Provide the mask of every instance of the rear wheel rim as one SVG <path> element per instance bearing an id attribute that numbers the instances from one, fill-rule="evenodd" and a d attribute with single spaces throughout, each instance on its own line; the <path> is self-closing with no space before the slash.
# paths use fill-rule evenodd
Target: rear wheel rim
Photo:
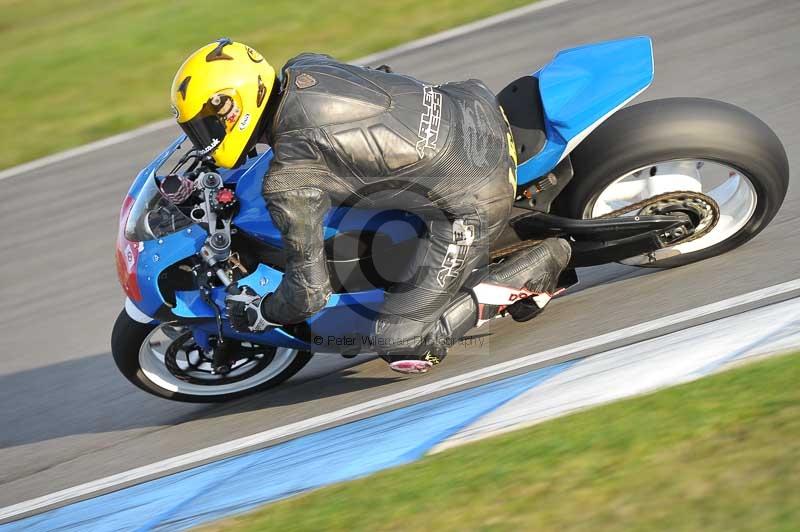
<path id="1" fill-rule="evenodd" d="M 161 324 L 148 334 L 140 346 L 139 355 L 139 365 L 146 378 L 158 387 L 173 393 L 195 396 L 217 396 L 240 393 L 261 385 L 281 375 L 297 358 L 300 350 L 280 347 L 274 349 L 274 354 L 268 353 L 272 348 L 264 347 L 265 356 L 272 356 L 271 360 L 260 371 L 241 379 L 230 379 L 238 374 L 246 375 L 254 369 L 244 364 L 233 364 L 231 371 L 227 376 L 218 378 L 224 383 L 215 384 L 213 378 L 207 378 L 202 385 L 198 379 L 193 379 L 189 382 L 178 377 L 169 370 L 165 362 L 165 354 L 168 348 L 185 337 L 188 329 L 170 324 Z M 179 360 L 196 360 L 197 355 L 189 352 L 192 347 L 187 344 L 186 348 L 181 346 L 183 356 Z M 251 366 L 257 363 L 253 361 L 247 364 Z"/>
<path id="2" fill-rule="evenodd" d="M 594 218 L 660 194 L 678 191 L 692 191 L 708 195 L 716 201 L 720 209 L 719 221 L 709 233 L 694 240 L 657 250 L 651 254 L 633 257 L 620 262 L 632 265 L 645 265 L 665 259 L 700 251 L 726 241 L 741 231 L 753 217 L 757 204 L 757 193 L 751 179 L 739 170 L 724 163 L 701 159 L 674 159 L 649 164 L 627 173 L 614 180 L 601 191 L 584 209 L 583 218 Z M 630 212 L 625 216 L 635 216 L 637 212 Z"/>

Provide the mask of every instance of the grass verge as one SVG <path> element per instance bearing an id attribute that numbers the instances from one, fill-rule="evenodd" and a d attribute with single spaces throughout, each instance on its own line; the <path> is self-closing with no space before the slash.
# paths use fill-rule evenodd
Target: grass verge
<path id="1" fill-rule="evenodd" d="M 0 39 L 9 44 L 0 56 L 0 77 L 6 114 L 0 169 L 159 119 L 169 118 L 169 86 L 179 65 L 191 51 L 224 35 L 256 47 L 278 68 L 290 57 L 302 51 L 324 52 L 343 59 L 352 59 L 439 31 L 528 3 L 532 0 L 400 0 L 389 2 L 378 0 L 341 1 L 337 0 L 274 0 L 266 3 L 253 0 L 231 0 L 224 2 L 181 0 L 166 2 L 159 0 L 0 0 Z"/>
<path id="2" fill-rule="evenodd" d="M 428 457 L 416 463 L 269 505 L 257 512 L 224 521 L 203 529 L 236 531 L 279 530 L 591 530 L 797 530 L 800 526 L 800 353 L 767 360 L 653 394 L 611 404 Z"/>

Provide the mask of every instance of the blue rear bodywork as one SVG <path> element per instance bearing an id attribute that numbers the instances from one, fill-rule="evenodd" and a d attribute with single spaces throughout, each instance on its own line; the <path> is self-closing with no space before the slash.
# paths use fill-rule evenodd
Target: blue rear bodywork
<path id="1" fill-rule="evenodd" d="M 518 184 L 528 184 L 552 170 L 587 133 L 649 85 L 653 78 L 652 44 L 648 36 L 625 39 L 577 47 L 559 52 L 551 62 L 532 75 L 538 78 L 545 121 L 546 142 L 540 153 L 518 166 Z M 135 246 L 131 267 L 135 269 L 138 293 L 127 291 L 132 303 L 147 316 L 162 316 L 165 308 L 175 319 L 193 319 L 198 340 L 216 332 L 213 309 L 201 299 L 197 290 L 175 292 L 175 305 L 170 304 L 159 286 L 159 278 L 166 269 L 197 253 L 208 235 L 196 224 L 159 239 L 142 242 L 121 241 L 117 246 Z M 323 338 L 326 346 L 332 345 L 330 339 L 350 335 L 369 335 L 374 318 L 383 300 L 383 290 L 374 289 L 361 292 L 332 295 L 325 309 L 307 321 L 311 334 L 304 341 L 279 328 L 254 335 L 237 333 L 225 325 L 225 332 L 232 337 L 278 346 L 315 350 L 314 336 Z M 265 151 L 239 168 L 222 174 L 226 184 L 235 184 L 240 208 L 232 223 L 237 229 L 273 246 L 281 247 L 280 233 L 272 223 L 261 193 L 261 184 L 272 158 L 272 151 Z M 368 229 L 386 234 L 395 243 L 415 238 L 424 230 L 419 220 L 399 211 L 354 211 L 341 207 L 330 210 L 324 228 L 326 240 L 341 232 Z M 241 282 L 263 295 L 273 291 L 281 281 L 282 272 L 262 264 Z M 154 179 L 159 169 L 186 139 L 182 137 L 174 142 L 137 176 L 128 193 L 134 200 L 148 181 Z M 215 289 L 213 296 L 219 308 L 224 308 L 224 291 Z"/>
<path id="2" fill-rule="evenodd" d="M 650 37 L 642 36 L 571 48 L 559 52 L 550 63 L 531 76 L 539 78 L 539 87 L 545 119 L 545 131 L 547 139 L 541 152 L 518 167 L 518 184 L 527 184 L 546 174 L 556 166 L 582 138 L 607 117 L 648 87 L 652 82 L 654 73 L 652 43 Z"/>

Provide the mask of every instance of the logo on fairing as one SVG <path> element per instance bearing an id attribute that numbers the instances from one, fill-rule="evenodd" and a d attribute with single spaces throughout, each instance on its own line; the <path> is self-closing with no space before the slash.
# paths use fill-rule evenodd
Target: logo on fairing
<path id="1" fill-rule="evenodd" d="M 416 144 L 416 149 L 419 157 L 423 159 L 426 149 L 435 150 L 437 144 L 441 118 L 442 106 L 442 93 L 435 90 L 433 86 L 424 85 L 423 104 L 426 110 L 422 113 L 419 126 L 418 135 L 419 139 Z"/>
<path id="2" fill-rule="evenodd" d="M 243 116 L 238 127 L 240 131 L 242 131 L 246 129 L 249 124 L 250 116 L 249 112 Z"/>
<path id="3" fill-rule="evenodd" d="M 128 273 L 132 273 L 135 267 L 136 257 L 130 243 L 128 243 L 124 251 L 124 256 L 126 261 Z"/>

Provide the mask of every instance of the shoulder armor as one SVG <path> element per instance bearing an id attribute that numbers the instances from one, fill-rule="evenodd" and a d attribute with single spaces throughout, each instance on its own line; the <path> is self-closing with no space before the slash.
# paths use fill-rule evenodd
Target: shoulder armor
<path id="1" fill-rule="evenodd" d="M 315 55 L 307 59 L 299 60 L 284 70 L 284 80 L 285 88 L 282 102 L 276 120 L 276 128 L 279 132 L 338 124 L 362 120 L 384 113 L 391 105 L 392 100 L 388 93 L 379 86 L 364 78 L 359 71 L 364 69 L 335 62 L 329 59 L 323 61 Z"/>

